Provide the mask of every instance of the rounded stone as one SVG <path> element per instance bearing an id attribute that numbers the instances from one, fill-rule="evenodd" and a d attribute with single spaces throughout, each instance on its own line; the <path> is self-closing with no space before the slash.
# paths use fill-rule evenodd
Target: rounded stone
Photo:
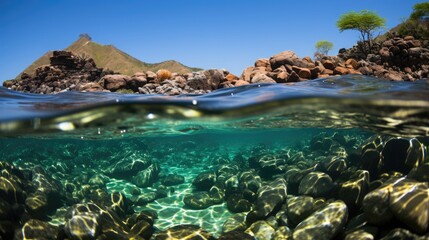
<path id="1" fill-rule="evenodd" d="M 216 180 L 216 176 L 215 174 L 211 172 L 206 172 L 208 173 L 201 173 L 196 177 L 192 183 L 193 186 L 199 191 L 209 191 L 210 189 L 214 184 Z"/>
<path id="2" fill-rule="evenodd" d="M 288 218 L 293 226 L 295 226 L 312 214 L 314 210 L 314 200 L 312 197 L 308 196 L 300 196 L 296 197 L 292 197 L 287 199 L 287 214 Z"/>
<path id="3" fill-rule="evenodd" d="M 300 195 L 308 195 L 314 197 L 323 197 L 327 195 L 332 189 L 334 186 L 332 179 L 328 174 L 321 172 L 311 172 L 304 177 L 301 182 L 300 182 L 298 191 Z"/>
<path id="4" fill-rule="evenodd" d="M 295 229 L 293 233 L 293 239 L 333 239 L 341 230 L 345 226 L 348 216 L 348 212 L 347 207 L 345 203 L 341 201 L 336 201 L 329 204 L 323 208 L 315 212 L 306 219 L 299 224 Z"/>

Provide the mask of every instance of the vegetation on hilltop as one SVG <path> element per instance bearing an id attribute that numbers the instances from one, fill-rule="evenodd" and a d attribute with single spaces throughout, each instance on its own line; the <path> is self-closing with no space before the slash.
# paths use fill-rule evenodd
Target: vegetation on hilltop
<path id="1" fill-rule="evenodd" d="M 429 2 L 425 2 L 423 3 L 419 3 L 414 5 L 413 10 L 409 18 L 402 23 L 398 28 L 397 33 L 401 36 L 411 35 L 418 39 L 429 39 Z"/>

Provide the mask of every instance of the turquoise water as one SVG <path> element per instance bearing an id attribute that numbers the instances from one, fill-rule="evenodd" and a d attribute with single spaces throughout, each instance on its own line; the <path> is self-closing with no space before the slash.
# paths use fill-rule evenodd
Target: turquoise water
<path id="1" fill-rule="evenodd" d="M 129 239 L 162 239 L 165 231 L 187 234 L 198 232 L 226 239 L 243 239 L 244 234 L 226 238 L 229 230 L 253 236 L 257 239 L 285 239 L 287 235 L 299 239 L 315 238 L 312 228 L 324 233 L 318 239 L 353 239 L 354 234 L 369 234 L 377 239 L 402 231 L 418 235 L 427 234 L 428 219 L 421 218 L 411 223 L 409 219 L 429 212 L 426 166 L 429 160 L 426 153 L 429 135 L 429 85 L 425 80 L 397 83 L 359 76 L 344 76 L 284 85 L 254 85 L 222 90 L 200 96 L 123 95 L 112 93 L 65 93 L 54 95 L 37 95 L 18 93 L 0 87 L 0 157 L 2 173 L 0 180 L 0 234 L 3 238 L 48 235 L 37 230 L 42 226 L 59 239 Z M 415 199 L 411 201 L 395 201 L 386 207 L 385 219 L 368 215 L 376 208 L 370 194 L 380 190 L 384 185 L 404 194 L 401 199 Z M 398 181 L 403 184 L 398 187 L 389 181 Z M 405 214 L 410 207 L 416 215 Z M 294 200 L 300 203 L 298 210 L 293 204 Z M 316 218 L 322 213 L 326 216 L 323 220 Z M 201 227 L 198 231 L 189 224 Z M 101 210 L 94 210 L 93 203 Z"/>

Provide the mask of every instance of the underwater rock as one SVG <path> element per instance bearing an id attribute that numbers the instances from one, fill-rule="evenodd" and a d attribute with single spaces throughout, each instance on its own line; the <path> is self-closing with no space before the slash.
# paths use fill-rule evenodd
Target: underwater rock
<path id="1" fill-rule="evenodd" d="M 393 229 L 387 234 L 383 237 L 379 239 L 382 240 L 392 240 L 401 239 L 418 240 L 422 240 L 427 239 L 427 236 L 421 236 L 414 234 L 409 231 L 405 229 L 398 228 L 394 228 L 396 229 Z"/>
<path id="2" fill-rule="evenodd" d="M 246 218 L 246 222 L 250 224 L 258 220 L 265 219 L 268 215 L 273 214 L 276 210 L 280 208 L 285 201 L 287 196 L 287 185 L 286 181 L 282 178 L 278 178 L 268 184 L 263 186 L 259 188 L 258 192 L 258 196 L 253 210 L 247 214 Z"/>
<path id="3" fill-rule="evenodd" d="M 280 226 L 275 232 L 272 237 L 272 239 L 279 240 L 292 240 L 292 237 L 293 231 L 286 226 Z"/>
<path id="4" fill-rule="evenodd" d="M 419 164 L 419 166 L 413 168 L 409 173 L 407 177 L 421 182 L 429 182 L 429 162 L 424 162 L 426 163 Z"/>
<path id="5" fill-rule="evenodd" d="M 219 184 L 216 184 L 210 188 L 209 192 L 209 196 L 211 197 L 213 204 L 221 204 L 224 200 L 225 195 L 225 191 L 222 186 L 219 186 Z"/>
<path id="6" fill-rule="evenodd" d="M 347 169 L 347 163 L 344 158 L 334 157 L 332 159 L 326 163 L 325 164 L 326 166 L 324 170 L 331 178 L 336 179 L 340 176 L 341 173 Z"/>
<path id="7" fill-rule="evenodd" d="M 25 203 L 26 209 L 31 216 L 38 219 L 45 220 L 46 220 L 47 214 L 48 214 L 56 209 L 49 209 L 48 203 L 48 199 L 46 195 L 39 191 L 36 192 L 31 194 L 26 198 Z"/>
<path id="8" fill-rule="evenodd" d="M 265 221 L 256 221 L 248 228 L 244 231 L 246 233 L 252 236 L 257 240 L 260 240 L 271 239 L 272 235 L 275 233 L 275 229 Z"/>
<path id="9" fill-rule="evenodd" d="M 231 232 L 224 233 L 219 236 L 218 240 L 254 240 L 256 239 L 252 236 L 248 234 L 241 231 L 229 231 Z"/>
<path id="10" fill-rule="evenodd" d="M 6 178 L 2 176 L 0 176 L 0 197 L 5 200 L 12 204 L 15 203 L 21 203 L 23 202 L 25 197 L 25 193 L 22 188 L 18 181 L 12 178 Z"/>
<path id="11" fill-rule="evenodd" d="M 347 220 L 348 214 L 347 206 L 344 202 L 340 201 L 336 201 L 329 204 L 323 208 L 315 212 L 306 219 L 299 224 L 295 229 L 293 233 L 293 239 L 333 239 L 341 230 L 345 225 Z"/>
<path id="12" fill-rule="evenodd" d="M 246 199 L 244 199 L 242 194 L 235 193 L 228 197 L 227 202 L 227 206 L 228 210 L 234 213 L 247 212 L 251 210 L 252 204 Z"/>
<path id="13" fill-rule="evenodd" d="M 375 236 L 372 234 L 362 229 L 361 229 L 354 231 L 350 233 L 345 236 L 344 240 L 371 240 L 375 239 Z M 402 239 L 401 237 L 400 239 Z"/>
<path id="14" fill-rule="evenodd" d="M 169 174 L 162 180 L 162 184 L 166 186 L 172 186 L 181 184 L 185 182 L 185 178 L 183 176 L 176 174 Z"/>
<path id="15" fill-rule="evenodd" d="M 156 161 L 150 165 L 150 166 L 143 170 L 138 172 L 137 175 L 132 178 L 132 183 L 133 183 L 137 186 L 142 188 L 151 186 L 158 178 L 158 175 L 160 171 L 159 165 Z"/>
<path id="16" fill-rule="evenodd" d="M 313 213 L 314 209 L 314 200 L 312 197 L 308 196 L 298 196 L 296 197 L 292 197 L 287 199 L 287 216 L 292 226 L 296 226 L 297 225 Z"/>
<path id="17" fill-rule="evenodd" d="M 425 233 L 428 227 L 429 221 L 429 192 L 428 188 L 429 184 L 427 182 L 423 183 L 403 178 L 388 180 L 384 185 L 369 193 L 365 197 L 363 201 L 363 210 L 368 222 L 378 226 L 384 226 L 395 218 L 417 233 Z"/>
<path id="18" fill-rule="evenodd" d="M 213 205 L 214 203 L 210 195 L 206 192 L 195 192 L 197 193 L 188 194 L 184 197 L 183 201 L 186 207 L 190 208 L 191 209 L 198 210 L 207 208 Z"/>
<path id="19" fill-rule="evenodd" d="M 43 221 L 34 219 L 30 219 L 23 225 L 21 229 L 15 232 L 15 236 L 14 239 L 34 239 L 53 240 L 60 239 L 59 227 L 55 226 Z"/>
<path id="20" fill-rule="evenodd" d="M 128 159 L 123 159 L 119 161 L 113 165 L 109 167 L 105 174 L 111 177 L 119 179 L 123 179 L 128 180 L 132 177 L 136 175 L 141 171 L 145 170 L 146 169 L 152 164 L 151 160 L 147 158 L 139 159 L 130 159 L 126 158 Z"/>
<path id="21" fill-rule="evenodd" d="M 193 180 L 192 184 L 195 188 L 196 190 L 201 191 L 209 191 L 216 181 L 216 177 L 215 173 L 211 172 L 204 172 L 206 173 L 201 173 Z"/>
<path id="22" fill-rule="evenodd" d="M 299 186 L 300 183 L 305 176 L 309 173 L 313 171 L 316 168 L 312 167 L 304 170 L 300 170 L 300 169 L 296 167 L 293 167 L 286 171 L 286 172 L 284 176 L 288 184 L 288 190 L 290 194 L 298 194 Z"/>
<path id="23" fill-rule="evenodd" d="M 150 239 L 154 232 L 153 224 L 145 220 L 140 220 L 132 226 L 130 232 L 130 236 L 132 239 L 138 236 L 143 238 L 144 239 Z"/>
<path id="24" fill-rule="evenodd" d="M 285 164 L 287 159 L 284 158 L 284 156 L 270 155 L 265 155 L 258 159 L 258 160 L 256 164 L 260 176 L 265 179 L 272 179 L 273 176 L 284 172 L 286 168 Z"/>
<path id="25" fill-rule="evenodd" d="M 128 219 L 127 217 L 126 224 L 130 227 L 131 227 L 137 223 L 138 221 L 142 221 L 143 220 L 149 222 L 152 226 L 158 217 L 157 212 L 153 210 L 144 210 L 136 213 L 133 213 Z"/>
<path id="26" fill-rule="evenodd" d="M 134 200 L 135 204 L 140 205 L 140 206 L 145 205 L 156 200 L 157 199 L 157 195 L 156 192 L 148 192 L 150 193 L 145 193 L 141 195 L 139 195 L 137 199 Z"/>
<path id="27" fill-rule="evenodd" d="M 327 195 L 332 189 L 334 186 L 334 184 L 331 177 L 327 174 L 322 172 L 311 172 L 305 176 L 300 183 L 298 191 L 300 195 L 307 195 L 315 197 L 323 197 Z"/>
<path id="28" fill-rule="evenodd" d="M 262 180 L 258 174 L 253 170 L 243 171 L 239 176 L 239 188 L 243 190 L 243 189 L 247 189 L 255 193 L 256 193 L 261 186 L 262 184 Z"/>
<path id="29" fill-rule="evenodd" d="M 247 213 L 236 213 L 227 219 L 223 224 L 222 228 L 222 232 L 225 233 L 232 231 L 244 231 L 246 228 L 247 227 L 246 222 L 246 217 Z"/>
<path id="30" fill-rule="evenodd" d="M 67 222 L 64 227 L 64 230 L 67 236 L 72 239 L 95 239 L 99 236 L 101 231 L 98 221 L 98 214 L 92 212 L 83 213 L 78 215 L 72 216 Z"/>
<path id="31" fill-rule="evenodd" d="M 424 157 L 424 151 L 421 150 L 425 147 L 415 138 L 410 139 L 400 138 L 392 138 L 386 142 L 383 149 L 381 153 L 383 160 L 381 166 L 381 171 L 384 172 L 393 172 L 391 171 L 400 172 L 406 175 L 416 165 L 423 161 Z"/>
<path id="32" fill-rule="evenodd" d="M 349 180 L 340 184 L 339 195 L 339 199 L 343 200 L 347 205 L 349 207 L 349 211 L 360 208 L 362 204 L 363 199 L 367 193 L 369 188 L 369 172 L 364 170 L 357 170 Z"/>
<path id="33" fill-rule="evenodd" d="M 179 225 L 170 228 L 166 230 L 160 232 L 156 234 L 155 235 L 154 239 L 157 240 L 181 239 L 196 240 L 215 240 L 215 239 L 210 233 L 196 225 Z"/>
<path id="34" fill-rule="evenodd" d="M 104 209 L 93 203 L 83 203 L 79 204 L 76 204 L 71 207 L 66 215 L 66 223 L 64 227 L 64 230 L 67 236 L 72 239 L 92 239 L 97 237 L 111 239 L 122 239 L 129 236 L 129 227 L 112 211 Z"/>

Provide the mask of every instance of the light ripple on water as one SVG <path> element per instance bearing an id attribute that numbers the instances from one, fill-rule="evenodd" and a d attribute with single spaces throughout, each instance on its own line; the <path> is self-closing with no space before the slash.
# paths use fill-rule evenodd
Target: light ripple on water
<path id="1" fill-rule="evenodd" d="M 55 95 L 40 95 L 20 93 L 0 88 L 0 136 L 12 136 L 32 133 L 31 137 L 64 137 L 94 139 L 119 138 L 125 136 L 149 136 L 163 134 L 186 134 L 213 130 L 220 131 L 237 131 L 250 129 L 299 128 L 359 128 L 376 132 L 404 136 L 426 136 L 429 131 L 429 83 L 424 80 L 413 82 L 392 82 L 359 75 L 344 76 L 296 83 L 282 84 L 249 85 L 235 88 L 222 89 L 205 95 L 172 96 L 106 93 L 90 93 L 68 92 Z"/>

